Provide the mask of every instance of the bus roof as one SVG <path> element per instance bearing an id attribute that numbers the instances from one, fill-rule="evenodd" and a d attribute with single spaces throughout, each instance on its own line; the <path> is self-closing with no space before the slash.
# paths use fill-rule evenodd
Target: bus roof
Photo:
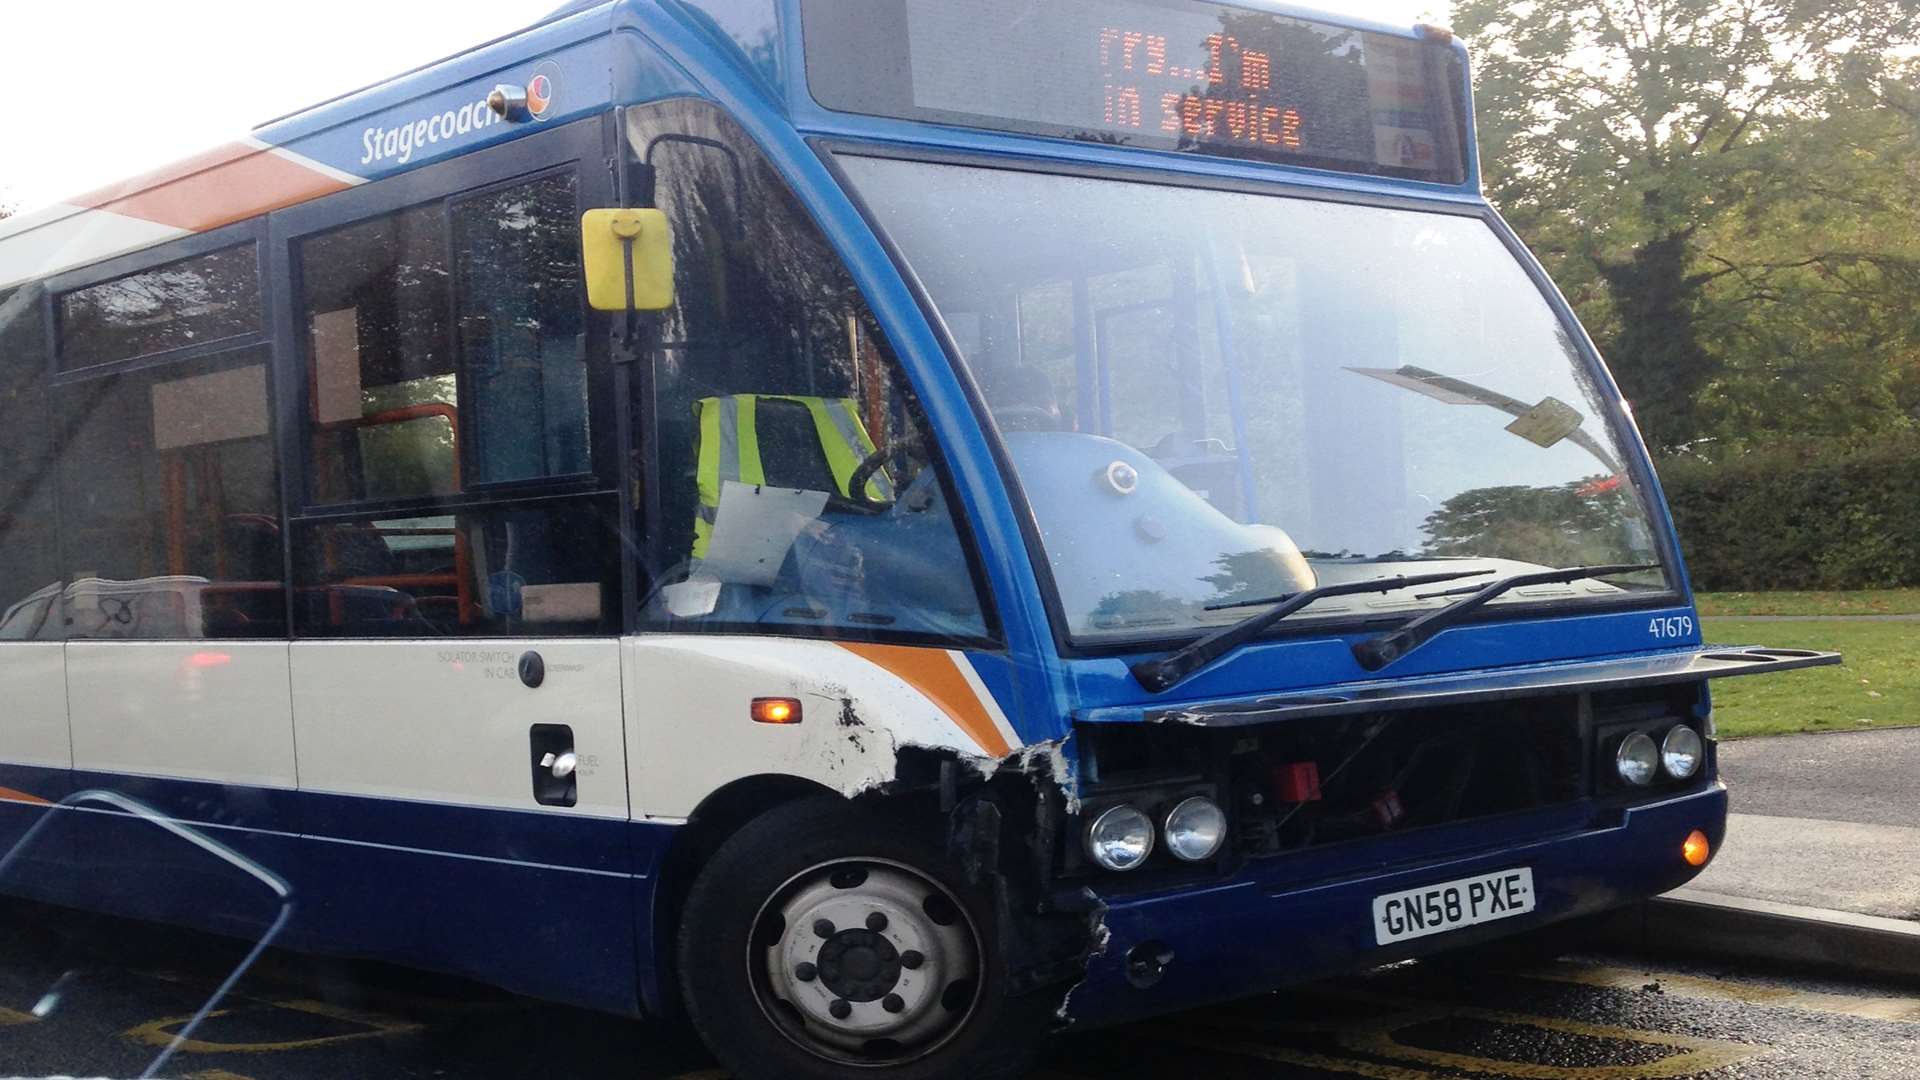
<path id="1" fill-rule="evenodd" d="M 769 42 L 791 52 L 795 43 L 781 37 L 782 15 L 797 12 L 798 0 L 575 0 L 545 14 L 527 28 L 266 123 L 240 139 L 131 178 L 0 222 L 0 290 L 271 212 L 622 104 L 699 91 L 684 70 L 656 56 L 638 63 L 616 63 L 614 30 L 620 26 L 657 25 L 663 12 L 734 46 L 746 69 L 757 71 L 776 95 L 790 95 L 799 76 L 765 53 Z M 487 93 L 497 84 L 548 88 L 538 115 L 515 124 L 486 109 Z M 1326 14 L 1270 0 L 1227 0 L 1235 6 L 1324 21 L 1376 33 L 1415 36 L 1414 28 Z"/>
<path id="2" fill-rule="evenodd" d="M 525 133 L 607 109 L 614 90 L 608 81 L 611 17 L 618 0 L 569 5 L 525 29 L 267 123 L 242 138 L 139 175 L 0 221 L 0 289 L 252 218 Z M 533 122 L 512 124 L 486 109 L 486 95 L 499 82 L 529 87 L 543 74 L 552 90 Z"/>

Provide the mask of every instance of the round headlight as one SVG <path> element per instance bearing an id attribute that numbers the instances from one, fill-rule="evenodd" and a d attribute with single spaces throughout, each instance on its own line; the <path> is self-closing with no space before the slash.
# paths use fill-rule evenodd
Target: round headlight
<path id="1" fill-rule="evenodd" d="M 1668 732 L 1664 739 L 1661 749 L 1662 764 L 1669 776 L 1677 780 L 1684 780 L 1692 777 L 1699 771 L 1703 757 L 1703 745 L 1700 736 L 1690 727 L 1681 724 Z"/>
<path id="2" fill-rule="evenodd" d="M 1180 860 L 1191 862 L 1206 861 L 1218 852 L 1226 837 L 1226 816 L 1219 806 L 1209 799 L 1195 796 L 1181 802 L 1168 813 L 1164 827 L 1167 849 Z"/>
<path id="3" fill-rule="evenodd" d="M 1642 732 L 1634 732 L 1622 741 L 1616 753 L 1616 766 L 1618 774 L 1623 781 L 1634 786 L 1647 786 L 1653 782 L 1660 763 L 1660 751 L 1650 736 Z"/>
<path id="4" fill-rule="evenodd" d="M 1144 863 L 1153 848 L 1155 831 L 1151 817 L 1132 805 L 1119 805 L 1104 811 L 1088 827 L 1086 833 L 1086 847 L 1089 857 L 1103 868 L 1114 871 L 1129 871 Z"/>

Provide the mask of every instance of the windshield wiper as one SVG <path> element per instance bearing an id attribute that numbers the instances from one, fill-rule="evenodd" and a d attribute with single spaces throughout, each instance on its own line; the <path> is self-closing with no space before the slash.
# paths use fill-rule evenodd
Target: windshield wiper
<path id="1" fill-rule="evenodd" d="M 1475 590 L 1459 590 L 1429 595 L 1442 596 L 1468 593 L 1464 598 L 1417 618 L 1400 629 L 1354 644 L 1351 652 L 1366 671 L 1377 671 L 1405 656 L 1490 601 L 1515 588 L 1531 585 L 1568 583 L 1577 580 L 1659 569 L 1659 564 L 1585 566 L 1513 575 L 1488 584 Z"/>
<path id="2" fill-rule="evenodd" d="M 1270 604 L 1276 606 L 1195 641 L 1163 657 L 1134 664 L 1129 669 L 1140 684 L 1152 693 L 1164 692 L 1203 667 L 1301 609 L 1325 598 L 1347 595 L 1390 592 L 1419 585 L 1439 583 L 1492 574 L 1492 569 L 1474 570 L 1384 578 L 1330 585 L 1283 596 L 1218 605 L 1207 610 L 1221 610 Z"/>

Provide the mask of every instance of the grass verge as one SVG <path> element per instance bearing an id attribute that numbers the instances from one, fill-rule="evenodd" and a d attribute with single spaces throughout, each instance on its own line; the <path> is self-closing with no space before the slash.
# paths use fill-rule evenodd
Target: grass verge
<path id="1" fill-rule="evenodd" d="M 1777 615 L 1847 615 L 1920 614 L 1920 589 L 1887 589 L 1837 592 L 1746 592 L 1700 593 L 1696 598 L 1701 614 L 1706 617 L 1770 616 Z"/>
<path id="2" fill-rule="evenodd" d="M 1715 718 L 1723 739 L 1814 731 L 1859 730 L 1920 725 L 1920 622 L 1853 622 L 1785 623 L 1712 618 L 1702 620 L 1707 641 L 1718 644 L 1753 644 L 1777 647 L 1840 651 L 1847 657 L 1843 666 L 1715 681 L 1714 687 Z"/>

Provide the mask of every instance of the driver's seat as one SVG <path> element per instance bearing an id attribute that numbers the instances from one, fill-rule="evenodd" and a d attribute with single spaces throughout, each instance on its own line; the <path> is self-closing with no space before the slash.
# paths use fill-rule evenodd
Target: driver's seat
<path id="1" fill-rule="evenodd" d="M 862 463 L 877 452 L 854 399 L 805 396 L 739 394 L 699 399 L 694 404 L 697 435 L 697 505 L 692 556 L 697 560 L 706 557 L 725 481 L 828 492 L 852 499 L 849 484 Z M 892 481 L 881 468 L 865 483 L 864 502 L 887 503 L 894 498 Z"/>

